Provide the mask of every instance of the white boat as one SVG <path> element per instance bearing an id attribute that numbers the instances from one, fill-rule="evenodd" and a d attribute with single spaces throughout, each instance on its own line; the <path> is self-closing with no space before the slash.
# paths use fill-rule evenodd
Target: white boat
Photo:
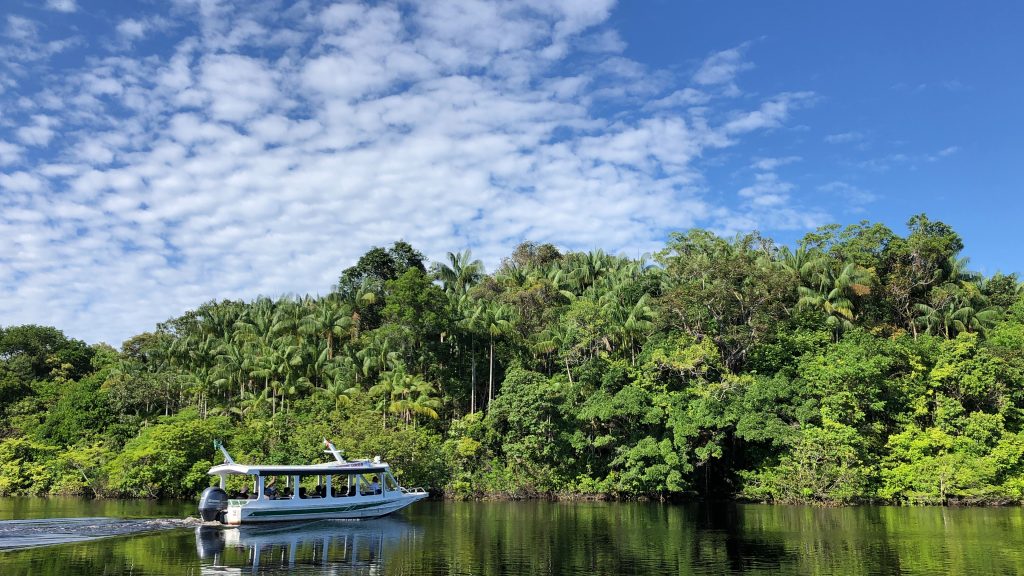
<path id="1" fill-rule="evenodd" d="M 204 521 L 217 521 L 229 525 L 282 521 L 373 518 L 390 514 L 426 497 L 428 493 L 422 488 L 403 488 L 395 479 L 388 464 L 379 459 L 346 461 L 332 443 L 325 439 L 326 451 L 334 456 L 336 461 L 310 465 L 249 465 L 236 463 L 219 441 L 214 444 L 224 454 L 225 462 L 210 468 L 208 474 L 220 477 L 219 486 L 207 488 L 200 499 L 199 511 Z M 252 477 L 252 487 L 234 498 L 227 494 L 227 478 L 232 475 L 247 475 Z"/>

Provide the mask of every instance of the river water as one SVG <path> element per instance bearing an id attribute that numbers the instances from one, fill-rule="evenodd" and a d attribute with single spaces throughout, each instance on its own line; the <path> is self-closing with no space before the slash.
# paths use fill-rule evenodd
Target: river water
<path id="1" fill-rule="evenodd" d="M 231 528 L 197 526 L 183 517 L 195 514 L 194 504 L 56 499 L 0 499 L 0 575 L 286 574 L 401 574 L 406 575 L 499 574 L 844 574 L 1024 574 L 1024 515 L 1021 508 L 913 508 L 879 507 L 824 508 L 751 505 L 670 505 L 631 503 L 487 502 L 483 503 L 421 502 L 389 518 L 366 521 L 327 521 Z"/>

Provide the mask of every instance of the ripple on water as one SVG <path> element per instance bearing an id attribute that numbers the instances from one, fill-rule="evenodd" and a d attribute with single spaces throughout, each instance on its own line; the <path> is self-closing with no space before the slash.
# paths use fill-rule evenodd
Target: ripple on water
<path id="1" fill-rule="evenodd" d="M 99 538 L 175 528 L 192 527 L 201 523 L 195 519 L 123 519 L 103 517 L 81 517 L 79 518 L 60 518 L 0 521 L 0 550 L 9 550 L 83 541 Z"/>

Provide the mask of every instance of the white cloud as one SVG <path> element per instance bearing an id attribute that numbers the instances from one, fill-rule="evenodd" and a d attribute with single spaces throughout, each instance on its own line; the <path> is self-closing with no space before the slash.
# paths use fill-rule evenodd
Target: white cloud
<path id="1" fill-rule="evenodd" d="M 11 14 L 7 16 L 7 27 L 5 33 L 6 36 L 14 40 L 21 41 L 25 41 L 34 40 L 38 34 L 38 24 L 34 21 L 27 18 Z"/>
<path id="2" fill-rule="evenodd" d="M 818 190 L 824 193 L 836 196 L 840 198 L 847 211 L 856 213 L 863 212 L 864 206 L 877 200 L 877 196 L 873 193 L 869 191 L 842 181 L 834 181 L 825 184 L 818 187 Z"/>
<path id="3" fill-rule="evenodd" d="M 927 161 L 934 162 L 957 153 L 961 149 L 957 146 L 950 146 L 940 150 L 934 154 L 927 157 Z"/>
<path id="4" fill-rule="evenodd" d="M 10 194 L 0 214 L 0 238 L 15 256 L 0 265 L 0 317 L 7 323 L 32 322 L 59 326 L 75 337 L 116 342 L 212 298 L 251 298 L 259 294 L 327 292 L 341 271 L 370 247 L 404 238 L 433 258 L 465 245 L 493 266 L 523 239 L 550 241 L 567 248 L 644 252 L 660 247 L 667 230 L 699 225 L 789 228 L 817 224 L 822 214 L 791 201 L 792 185 L 770 172 L 791 158 L 758 159 L 763 174 L 738 193 L 742 204 L 731 210 L 706 193 L 697 161 L 753 132 L 780 127 L 813 95 L 794 91 L 763 99 L 732 100 L 728 88 L 743 64 L 739 48 L 710 56 L 689 86 L 620 55 L 625 46 L 609 26 L 610 0 L 537 0 L 344 3 L 321 9 L 304 4 L 291 12 L 268 12 L 264 4 L 179 0 L 168 14 L 138 14 L 111 27 L 108 46 L 150 34 L 152 23 L 166 19 L 170 49 L 152 54 L 89 54 L 78 67 L 47 78 L 41 90 L 18 93 L 36 107 L 12 119 L 16 143 L 0 142 L 1 187 Z"/>
<path id="5" fill-rule="evenodd" d="M 864 136 L 862 133 L 854 131 L 849 131 L 847 132 L 837 133 L 826 135 L 824 138 L 824 142 L 832 144 L 838 144 L 856 142 L 863 140 Z"/>
<path id="6" fill-rule="evenodd" d="M 752 205 L 758 207 L 780 206 L 786 204 L 789 199 L 789 192 L 794 188 L 791 183 L 783 181 L 774 173 L 764 173 L 756 175 L 754 184 L 740 189 L 738 195 L 750 200 Z"/>
<path id="7" fill-rule="evenodd" d="M 41 191 L 45 186 L 44 181 L 37 176 L 20 171 L 9 174 L 0 173 L 0 190 L 4 190 L 10 192 L 27 192 L 32 193 Z"/>
<path id="8" fill-rule="evenodd" d="M 31 124 L 22 126 L 16 129 L 17 138 L 24 144 L 31 146 L 47 146 L 56 133 L 52 128 L 58 124 L 57 120 L 53 117 L 41 114 L 32 115 Z"/>
<path id="9" fill-rule="evenodd" d="M 47 0 L 46 5 L 47 9 L 59 12 L 68 13 L 72 13 L 77 11 L 78 7 L 75 0 Z"/>
<path id="10" fill-rule="evenodd" d="M 129 41 L 133 41 L 142 38 L 145 34 L 147 28 L 147 24 L 144 21 L 130 18 L 123 20 L 117 25 L 116 30 L 119 36 Z"/>
<path id="11" fill-rule="evenodd" d="M 758 170 L 765 171 L 772 171 L 779 167 L 801 161 L 803 159 L 798 156 L 789 156 L 785 157 L 765 158 L 760 158 L 754 161 L 752 167 Z"/>
<path id="12" fill-rule="evenodd" d="M 23 152 L 23 148 L 17 145 L 1 140 L 0 141 L 0 166 L 12 164 L 20 160 Z"/>
<path id="13" fill-rule="evenodd" d="M 742 53 L 746 45 L 714 53 L 705 60 L 694 75 L 692 80 L 701 85 L 731 85 L 739 72 L 752 68 L 753 64 L 742 61 Z"/>
<path id="14" fill-rule="evenodd" d="M 238 55 L 218 55 L 210 56 L 203 61 L 199 84 L 207 91 L 208 98 L 211 103 L 209 110 L 213 117 L 220 120 L 239 121 L 246 119 L 263 110 L 279 98 L 275 74 L 270 67 L 260 60 Z"/>
<path id="15" fill-rule="evenodd" d="M 738 114 L 731 120 L 724 125 L 723 130 L 727 135 L 741 134 L 763 129 L 780 127 L 792 110 L 810 101 L 815 95 L 810 92 L 783 93 L 761 104 L 759 109 Z"/>

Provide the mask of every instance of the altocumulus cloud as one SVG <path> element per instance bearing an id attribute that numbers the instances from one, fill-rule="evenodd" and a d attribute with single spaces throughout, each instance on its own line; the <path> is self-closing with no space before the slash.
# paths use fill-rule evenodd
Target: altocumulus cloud
<path id="1" fill-rule="evenodd" d="M 163 13 L 123 15 L 91 34 L 33 21 L 31 15 L 8 17 L 0 85 L 0 324 L 37 323 L 57 326 L 76 338 L 115 343 L 210 299 L 324 292 L 367 248 L 403 238 L 433 258 L 468 247 L 492 266 L 524 238 L 574 249 L 601 248 L 633 254 L 658 248 L 668 231 L 698 225 L 784 227 L 812 225 L 787 196 L 788 186 L 769 174 L 742 192 L 737 206 L 716 205 L 704 191 L 698 159 L 756 132 L 777 128 L 814 96 L 803 91 L 753 97 L 739 91 L 736 76 L 749 67 L 739 47 L 695 57 L 687 78 L 648 68 L 623 56 L 624 44 L 609 24 L 612 0 L 533 0 L 340 3 L 174 1 Z M 73 18 L 85 10 L 80 2 L 50 1 L 49 7 Z"/>

